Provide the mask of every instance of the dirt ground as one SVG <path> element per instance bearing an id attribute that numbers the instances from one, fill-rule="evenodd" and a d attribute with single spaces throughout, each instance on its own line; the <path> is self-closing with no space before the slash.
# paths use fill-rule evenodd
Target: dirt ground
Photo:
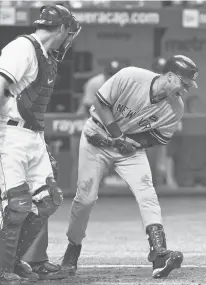
<path id="1" fill-rule="evenodd" d="M 162 210 L 164 224 L 167 237 L 168 248 L 174 250 L 181 250 L 184 255 L 184 261 L 181 269 L 173 271 L 167 279 L 163 280 L 154 280 L 151 276 L 151 264 L 147 261 L 148 249 L 148 243 L 145 235 L 143 231 L 139 211 L 137 205 L 133 197 L 124 197 L 100 198 L 93 210 L 87 232 L 87 236 L 83 243 L 82 253 L 79 262 L 79 268 L 77 276 L 65 280 L 49 282 L 49 284 L 62 285 L 68 284 L 77 285 L 112 285 L 165 284 L 185 285 L 190 284 L 206 284 L 206 196 L 196 197 L 166 197 L 160 199 Z M 67 229 L 68 219 L 67 219 L 71 203 L 71 199 L 66 198 L 62 207 L 50 220 L 49 229 L 49 243 L 48 253 L 52 261 L 59 263 L 67 244 L 67 239 L 65 234 Z M 48 283 L 48 281 L 36 283 L 39 285 Z"/>

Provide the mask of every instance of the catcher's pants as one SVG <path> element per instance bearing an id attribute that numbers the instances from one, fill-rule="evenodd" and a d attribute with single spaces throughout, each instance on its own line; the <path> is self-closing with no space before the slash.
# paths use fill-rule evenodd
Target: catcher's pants
<path id="1" fill-rule="evenodd" d="M 36 132 L 17 126 L 0 125 L 0 183 L 1 195 L 3 199 L 7 190 L 17 186 L 21 185 L 26 182 L 29 186 L 31 195 L 32 193 L 33 195 L 35 191 L 45 184 L 46 178 L 53 175 L 52 169 L 48 154 L 46 148 L 44 137 L 44 133 Z M 37 195 L 35 199 L 40 199 L 48 195 L 48 190 Z M 3 207 L 7 206 L 6 205 L 7 201 L 3 201 Z"/>
<path id="2" fill-rule="evenodd" d="M 0 183 L 1 195 L 4 199 L 4 195 L 7 190 L 17 186 L 21 185 L 26 182 L 29 186 L 31 195 L 32 193 L 33 195 L 35 191 L 45 184 L 46 178 L 49 176 L 53 176 L 52 168 L 46 148 L 43 132 L 36 132 L 20 127 L 16 126 L 0 125 Z"/>
<path id="3" fill-rule="evenodd" d="M 148 225 L 156 223 L 162 224 L 161 211 L 156 193 L 152 183 L 152 176 L 148 160 L 144 150 L 138 150 L 135 154 L 128 156 L 123 156 L 114 149 L 112 148 L 98 148 L 88 143 L 86 138 L 84 135 L 84 130 L 91 132 L 98 132 L 103 134 L 103 130 L 93 122 L 90 117 L 86 123 L 83 130 L 80 142 L 79 155 L 79 159 L 77 192 L 73 202 L 69 218 L 69 226 L 67 234 L 69 240 L 77 244 L 80 244 L 85 236 L 87 226 L 91 210 L 98 197 L 98 191 L 100 182 L 104 173 L 108 167 L 114 166 L 116 172 L 126 181 L 133 193 L 139 205 L 144 230 Z"/>
<path id="4" fill-rule="evenodd" d="M 29 186 L 31 195 L 38 189 L 45 184 L 46 178 L 53 175 L 51 164 L 46 148 L 43 132 L 36 132 L 20 127 L 16 126 L 0 125 L 0 182 L 1 196 L 3 198 L 7 190 L 20 185 L 26 182 Z M 41 261 L 47 259 L 47 254 L 46 252 L 48 244 L 48 223 L 43 228 L 28 252 L 24 259 L 28 261 Z M 46 190 L 35 196 L 35 200 L 39 200 L 48 195 L 48 191 Z M 1 205 L 6 208 L 7 200 L 4 200 Z M 32 210 L 37 214 L 35 205 L 33 204 Z"/>

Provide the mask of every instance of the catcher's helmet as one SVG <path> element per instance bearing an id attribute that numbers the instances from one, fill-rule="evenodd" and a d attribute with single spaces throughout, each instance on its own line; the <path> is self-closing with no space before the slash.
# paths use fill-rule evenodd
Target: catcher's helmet
<path id="1" fill-rule="evenodd" d="M 166 61 L 166 63 L 163 68 L 163 73 L 166 73 L 170 71 L 174 73 L 180 77 L 182 79 L 187 80 L 188 84 L 192 86 L 193 87 L 197 88 L 196 78 L 198 74 L 198 69 L 195 63 L 189 58 L 183 55 L 177 55 L 173 56 Z"/>
<path id="2" fill-rule="evenodd" d="M 57 61 L 61 61 L 64 57 L 67 51 L 71 45 L 73 41 L 79 33 L 81 29 L 79 22 L 76 20 L 75 16 L 71 13 L 69 9 L 61 5 L 46 5 L 41 8 L 40 13 L 40 19 L 37 20 L 33 23 L 36 25 L 52 26 L 57 27 L 62 25 L 63 23 L 66 27 L 70 27 L 70 32 L 68 33 L 68 37 L 61 46 L 59 50 L 57 50 L 53 51 L 53 56 Z"/>
<path id="3" fill-rule="evenodd" d="M 112 76 L 116 73 L 121 69 L 120 63 L 118 61 L 114 60 L 110 62 L 109 62 L 107 66 L 105 68 L 105 73 L 110 76 Z"/>
<path id="4" fill-rule="evenodd" d="M 152 64 L 152 70 L 157 73 L 162 73 L 163 68 L 166 62 L 166 59 L 162 57 L 159 57 L 155 58 Z"/>
<path id="5" fill-rule="evenodd" d="M 73 16 L 71 12 L 65 7 L 61 5 L 47 5 L 40 8 L 40 19 L 37 20 L 33 23 L 36 24 L 40 24 L 48 26 L 59 26 L 63 24 L 68 25 L 66 26 L 71 26 L 73 20 Z"/>

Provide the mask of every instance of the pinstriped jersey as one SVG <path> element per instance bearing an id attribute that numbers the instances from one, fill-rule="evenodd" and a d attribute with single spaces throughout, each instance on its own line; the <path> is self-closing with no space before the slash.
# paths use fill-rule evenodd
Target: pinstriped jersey
<path id="1" fill-rule="evenodd" d="M 122 132 L 126 134 L 133 134 L 148 131 L 152 132 L 153 137 L 154 136 L 163 143 L 167 143 L 177 129 L 179 123 L 183 115 L 184 109 L 184 104 L 181 97 L 173 96 L 170 98 L 165 98 L 158 102 L 155 102 L 152 92 L 152 87 L 154 82 L 160 75 L 145 69 L 134 67 L 126 67 L 117 73 L 103 84 L 103 85 L 98 91 L 96 95 L 98 99 L 111 108 L 115 120 L 118 124 Z M 90 110 L 91 115 L 102 122 L 93 105 Z"/>

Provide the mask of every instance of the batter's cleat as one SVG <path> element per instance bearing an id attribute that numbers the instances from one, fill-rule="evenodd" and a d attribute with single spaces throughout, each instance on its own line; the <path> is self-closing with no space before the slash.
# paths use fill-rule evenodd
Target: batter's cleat
<path id="1" fill-rule="evenodd" d="M 3 272 L 0 268 L 0 285 L 29 285 L 32 283 L 27 279 L 21 278 L 20 276 L 14 273 Z"/>
<path id="2" fill-rule="evenodd" d="M 149 225 L 146 229 L 146 234 L 148 235 L 148 239 L 150 247 L 150 252 L 148 256 L 148 260 L 153 263 L 153 275 L 152 273 L 153 278 L 165 278 L 169 275 L 171 271 L 177 268 L 180 268 L 183 260 L 183 255 L 180 251 L 175 251 L 167 250 L 166 239 L 163 227 L 161 224 L 151 224 L 153 225 Z"/>
<path id="3" fill-rule="evenodd" d="M 77 270 L 77 266 L 78 258 L 79 258 L 82 246 L 80 243 L 80 245 L 76 245 L 71 243 L 69 243 L 64 255 L 63 258 L 62 265 L 61 263 L 62 268 L 66 269 L 70 276 L 71 275 L 75 275 Z"/>
<path id="4" fill-rule="evenodd" d="M 153 262 L 153 272 L 152 277 L 156 279 L 165 278 L 169 275 L 172 270 L 180 268 L 183 260 L 183 255 L 181 252 L 177 251 L 172 251 L 166 250 L 164 254 L 156 256 L 156 258 Z"/>
<path id="5" fill-rule="evenodd" d="M 29 264 L 31 265 L 33 272 L 37 273 L 40 280 L 51 280 L 64 279 L 68 277 L 69 275 L 67 271 L 66 270 L 62 270 L 60 265 L 53 264 L 52 262 L 48 261 L 44 261 L 40 262 L 33 262 Z"/>
<path id="6" fill-rule="evenodd" d="M 22 260 L 21 260 L 15 265 L 14 272 L 14 273 L 18 274 L 20 277 L 25 278 L 32 282 L 35 282 L 39 280 L 39 277 L 37 273 L 33 272 L 31 266 L 26 262 Z"/>

